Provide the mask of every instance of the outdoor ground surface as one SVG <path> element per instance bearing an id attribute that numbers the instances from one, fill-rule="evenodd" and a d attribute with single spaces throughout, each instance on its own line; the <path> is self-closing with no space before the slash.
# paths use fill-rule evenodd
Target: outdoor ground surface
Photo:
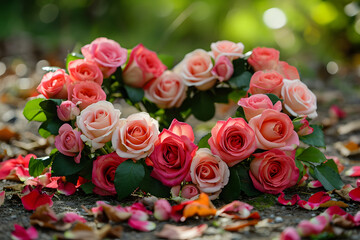
<path id="1" fill-rule="evenodd" d="M 226 232 L 217 227 L 219 219 L 190 219 L 178 225 L 198 225 L 202 223 L 207 223 L 209 227 L 200 239 L 272 239 L 278 237 L 282 230 L 289 226 L 295 227 L 301 220 L 307 220 L 323 212 L 325 208 L 314 211 L 309 211 L 296 206 L 281 206 L 271 197 L 267 195 L 265 197 L 251 198 L 244 197 L 239 200 L 252 204 L 259 213 L 262 219 L 272 219 L 271 223 L 249 228 L 237 233 Z M 15 157 L 20 154 L 34 153 L 38 156 L 46 156 L 52 148 L 52 140 L 46 141 L 36 135 L 37 124 L 29 123 L 22 116 L 22 109 L 26 101 L 24 97 L 28 95 L 18 91 L 7 91 L 12 87 L 2 84 L 8 88 L 1 89 L 0 108 L 0 129 L 7 128 L 17 133 L 18 137 L 9 141 L 0 141 L 0 161 Z M 315 90 L 319 100 L 319 116 L 316 122 L 320 122 L 329 117 L 328 108 L 334 102 L 348 113 L 347 117 L 325 129 L 327 147 L 325 151 L 326 155 L 334 155 L 340 157 L 345 166 L 345 170 L 354 165 L 360 165 L 360 155 L 345 158 L 335 149 L 333 144 L 338 141 L 344 141 L 355 135 L 359 136 L 360 130 L 354 131 L 344 135 L 337 134 L 338 126 L 360 119 L 360 101 L 354 93 L 350 99 L 343 92 L 335 91 L 332 95 L 325 91 L 321 92 Z M 97 200 L 105 201 L 113 205 L 128 205 L 140 199 L 133 197 L 128 198 L 120 202 L 114 197 L 105 197 L 93 195 L 85 195 L 81 190 L 71 196 L 56 194 L 53 198 L 54 203 L 53 208 L 57 215 L 69 211 L 78 213 L 90 222 L 94 222 L 93 216 L 88 216 L 81 206 L 89 208 L 94 207 Z M 0 239 L 10 239 L 15 223 L 26 227 L 30 227 L 29 218 L 32 212 L 24 209 L 19 197 L 12 191 L 7 189 L 5 202 L 0 208 Z M 145 233 L 132 230 L 127 224 L 123 223 L 124 230 L 122 239 L 156 239 L 154 232 Z M 313 190 L 306 187 L 295 187 L 285 191 L 287 198 L 296 193 L 303 199 L 307 199 L 312 193 L 323 190 L 322 188 Z M 347 230 L 339 239 L 360 239 L 360 228 Z M 40 234 L 39 239 L 53 239 L 54 235 L 63 233 L 36 227 Z M 345 201 L 350 206 L 345 210 L 354 215 L 360 209 L 359 203 Z M 4 187 L 19 183 L 5 180 L 0 182 L 0 192 Z M 356 179 L 347 177 L 342 174 L 345 183 L 351 183 L 354 187 Z M 166 222 L 156 222 L 157 226 L 155 231 L 159 231 Z M 215 207 L 220 207 L 226 203 L 219 201 L 214 201 Z M 341 200 L 337 194 L 331 194 L 334 199 Z M 125 108 L 123 112 L 130 110 Z M 173 224 L 177 223 L 167 222 Z"/>

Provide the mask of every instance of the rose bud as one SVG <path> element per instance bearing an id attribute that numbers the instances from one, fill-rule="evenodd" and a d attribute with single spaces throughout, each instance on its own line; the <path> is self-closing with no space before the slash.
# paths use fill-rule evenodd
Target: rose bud
<path id="1" fill-rule="evenodd" d="M 62 121 L 67 121 L 74 120 L 80 113 L 80 109 L 72 102 L 68 100 L 63 102 L 62 102 L 60 106 L 57 106 L 57 114 L 58 118 Z"/>
<path id="2" fill-rule="evenodd" d="M 295 118 L 293 121 L 294 129 L 298 134 L 299 136 L 303 136 L 308 135 L 312 133 L 313 133 L 314 129 L 311 127 L 310 126 L 308 121 L 307 118 L 306 120 L 307 116 L 303 116 L 301 117 Z"/>

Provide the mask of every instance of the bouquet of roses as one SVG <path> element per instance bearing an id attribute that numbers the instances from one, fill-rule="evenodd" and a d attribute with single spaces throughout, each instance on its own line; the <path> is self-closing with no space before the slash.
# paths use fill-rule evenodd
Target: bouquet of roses
<path id="1" fill-rule="evenodd" d="M 205 191 L 213 200 L 219 196 L 226 200 L 236 199 L 243 193 L 249 196 L 256 196 L 260 192 L 276 194 L 291 186 L 304 183 L 310 175 L 318 181 L 328 190 L 343 187 L 336 163 L 331 159 L 327 159 L 317 147 L 325 147 L 321 126 L 309 125 L 309 120 L 316 117 L 316 97 L 300 79 L 297 69 L 283 61 L 279 61 L 279 51 L 268 48 L 256 48 L 251 52 L 243 54 L 244 45 L 227 41 L 212 43 L 210 52 L 200 49 L 187 54 L 182 61 L 171 70 L 165 70 L 172 65 L 171 57 L 157 55 L 140 44 L 131 50 L 126 50 L 113 40 L 99 38 L 81 48 L 81 53 L 68 54 L 65 70 L 50 66 L 37 88 L 41 96 L 27 102 L 23 115 L 30 121 L 42 122 L 39 128 L 39 134 L 44 137 L 55 136 L 55 148 L 48 157 L 31 159 L 29 164 L 30 174 L 35 177 L 50 169 L 52 177 L 61 176 L 74 183 L 81 181 L 84 192 L 102 195 L 117 195 L 119 199 L 138 191 L 161 197 L 178 197 L 190 199 Z M 192 127 L 184 121 L 192 114 L 200 120 L 210 120 L 215 114 L 215 102 L 226 103 L 231 101 L 238 102 L 239 106 L 234 117 L 218 121 L 209 133 L 196 144 Z M 140 111 L 122 119 L 120 110 L 111 103 L 121 97 Z M 305 147 L 300 148 L 300 140 Z"/>

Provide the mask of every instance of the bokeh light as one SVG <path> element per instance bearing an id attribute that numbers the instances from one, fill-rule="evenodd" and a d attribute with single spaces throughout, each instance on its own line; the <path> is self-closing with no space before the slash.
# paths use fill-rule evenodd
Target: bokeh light
<path id="1" fill-rule="evenodd" d="M 287 18 L 285 14 L 281 9 L 277 8 L 271 8 L 267 10 L 266 10 L 263 15 L 263 20 L 264 22 L 269 28 L 273 29 L 277 29 L 281 28 L 286 25 L 287 19 Z"/>

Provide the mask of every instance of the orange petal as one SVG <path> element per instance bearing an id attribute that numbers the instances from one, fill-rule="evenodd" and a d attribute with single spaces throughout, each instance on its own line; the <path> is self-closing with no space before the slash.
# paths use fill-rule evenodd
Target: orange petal
<path id="1" fill-rule="evenodd" d="M 256 225 L 259 221 L 258 219 L 253 219 L 255 220 L 244 220 L 238 221 L 234 223 L 227 225 L 224 229 L 228 231 L 233 231 L 231 232 L 239 231 L 239 230 L 248 226 L 252 226 Z"/>

